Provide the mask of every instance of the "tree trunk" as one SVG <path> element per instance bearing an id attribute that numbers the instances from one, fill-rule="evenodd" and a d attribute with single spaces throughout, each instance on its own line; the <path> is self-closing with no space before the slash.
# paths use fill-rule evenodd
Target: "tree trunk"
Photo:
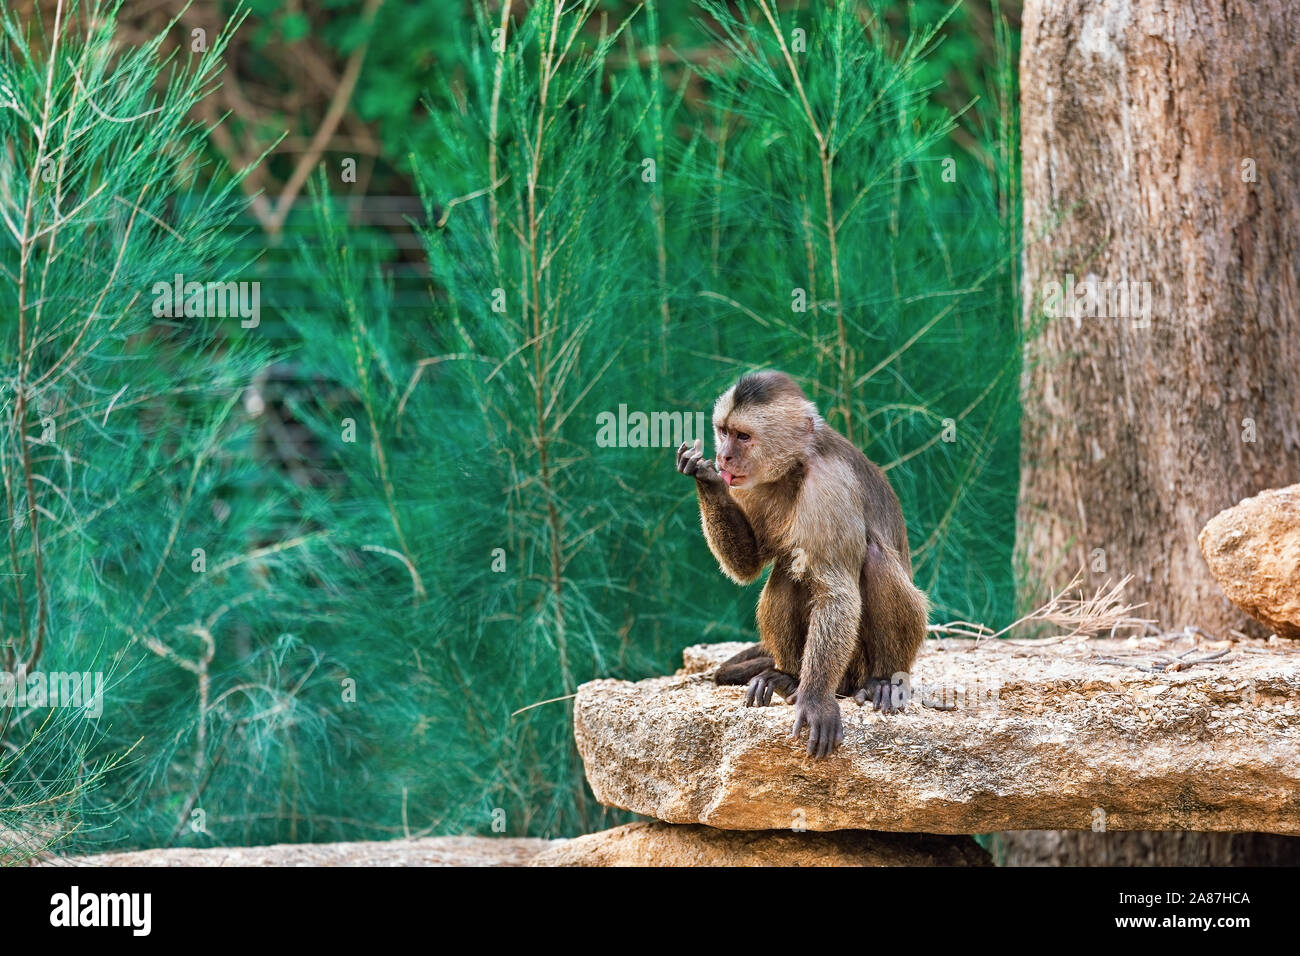
<path id="1" fill-rule="evenodd" d="M 1247 621 L 1222 595 L 1197 549 L 1197 533 L 1215 513 L 1258 491 L 1300 481 L 1300 332 L 1296 325 L 1300 240 L 1300 4 L 1288 0 L 1029 0 L 1024 7 L 1021 62 L 1026 317 L 1044 325 L 1027 346 L 1017 549 L 1023 596 L 1030 602 L 1086 564 L 1093 585 L 1133 573 L 1129 594 L 1168 630 L 1196 624 L 1219 638 Z M 1099 315 L 1040 319 L 1068 276 L 1078 285 L 1092 275 L 1106 304 Z M 1119 298 L 1119 283 L 1149 283 L 1149 324 L 1143 321 L 1141 302 Z"/>
<path id="2" fill-rule="evenodd" d="M 1155 832 L 1143 831 L 1096 833 L 1089 831 L 1012 831 L 996 835 L 989 848 L 999 866 L 1224 866 L 1239 865 L 1300 867 L 1300 837 L 1250 833 Z"/>
<path id="3" fill-rule="evenodd" d="M 1033 335 L 1026 351 L 1017 547 L 1022 596 L 1031 603 L 1085 565 L 1093 584 L 1134 574 L 1129 594 L 1168 630 L 1194 624 L 1221 638 L 1231 628 L 1247 629 L 1246 618 L 1224 599 L 1198 551 L 1197 533 L 1215 513 L 1260 490 L 1300 479 L 1300 335 L 1296 328 L 1300 229 L 1300 5 L 1287 0 L 1026 0 L 1023 18 L 1021 65 L 1026 314 Z M 1007 834 L 1008 862 L 1214 864 L 1266 863 L 1296 859 L 1297 841 L 1265 835 L 1111 833 L 1057 834 Z M 1076 287 L 1092 276 L 1106 305 L 1095 317 L 1086 306 L 1069 316 L 1064 288 L 1072 276 Z M 1111 291 L 1131 282 L 1148 283 L 1149 297 L 1125 302 Z"/>

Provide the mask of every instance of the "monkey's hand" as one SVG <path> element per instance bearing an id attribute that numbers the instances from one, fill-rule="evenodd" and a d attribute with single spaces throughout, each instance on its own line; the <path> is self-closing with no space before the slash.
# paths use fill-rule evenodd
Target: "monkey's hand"
<path id="1" fill-rule="evenodd" d="M 795 708 L 795 721 L 791 739 L 797 739 L 801 730 L 806 726 L 809 731 L 807 751 L 809 756 L 824 757 L 830 755 L 844 739 L 844 735 L 838 702 L 833 694 L 812 695 L 800 689 L 797 694 Z"/>
<path id="2" fill-rule="evenodd" d="M 676 465 L 678 472 L 693 477 L 702 485 L 725 487 L 725 483 L 711 461 L 703 457 L 702 440 L 698 439 L 692 444 L 682 443 L 677 452 Z"/>
<path id="3" fill-rule="evenodd" d="M 790 675 L 774 668 L 770 668 L 761 672 L 753 678 L 748 685 L 744 706 L 767 706 L 771 704 L 773 693 L 779 693 L 788 703 L 794 695 L 797 687 L 797 681 Z"/>

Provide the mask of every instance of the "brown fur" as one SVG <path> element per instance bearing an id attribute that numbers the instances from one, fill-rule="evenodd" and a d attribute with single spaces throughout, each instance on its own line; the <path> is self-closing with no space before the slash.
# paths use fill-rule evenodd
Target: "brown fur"
<path id="1" fill-rule="evenodd" d="M 699 463 L 695 473 L 705 536 L 724 573 L 741 584 L 755 580 L 767 564 L 774 564 L 759 601 L 757 615 L 760 644 L 738 654 L 720 668 L 715 679 L 720 683 L 746 683 L 772 668 L 797 680 L 799 698 L 853 695 L 874 678 L 891 679 L 910 670 L 926 632 L 928 600 L 912 583 L 907 533 L 899 501 L 883 472 L 842 436 L 825 424 L 794 381 L 780 372 L 769 372 L 743 378 L 717 401 L 714 414 L 718 459 Z M 717 473 L 736 476 L 730 488 Z"/>

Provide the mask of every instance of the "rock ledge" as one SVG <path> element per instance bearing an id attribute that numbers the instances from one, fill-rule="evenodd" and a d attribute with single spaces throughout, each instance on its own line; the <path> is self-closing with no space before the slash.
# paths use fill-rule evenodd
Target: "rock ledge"
<path id="1" fill-rule="evenodd" d="M 1300 835 L 1300 648 L 1281 640 L 1213 644 L 1181 637 L 1023 642 L 928 640 L 914 672 L 920 691 L 957 708 L 947 711 L 924 708 L 914 699 L 903 714 L 885 717 L 842 700 L 846 742 L 836 755 L 818 762 L 786 738 L 793 720 L 791 707 L 742 708 L 743 688 L 714 686 L 708 672 L 744 644 L 701 645 L 687 649 L 678 675 L 635 682 L 598 680 L 580 686 L 575 705 L 575 735 L 593 791 L 603 803 L 672 823 L 696 823 L 729 830 L 852 829 L 963 834 L 1019 829 L 1259 831 Z M 1223 649 L 1223 657 L 1187 667 Z"/>

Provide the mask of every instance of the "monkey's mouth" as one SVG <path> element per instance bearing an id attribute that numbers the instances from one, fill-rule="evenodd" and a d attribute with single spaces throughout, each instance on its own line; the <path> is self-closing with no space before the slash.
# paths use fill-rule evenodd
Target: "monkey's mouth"
<path id="1" fill-rule="evenodd" d="M 744 482 L 747 476 L 732 473 L 723 469 L 720 474 L 723 479 L 729 487 L 733 487 Z"/>

